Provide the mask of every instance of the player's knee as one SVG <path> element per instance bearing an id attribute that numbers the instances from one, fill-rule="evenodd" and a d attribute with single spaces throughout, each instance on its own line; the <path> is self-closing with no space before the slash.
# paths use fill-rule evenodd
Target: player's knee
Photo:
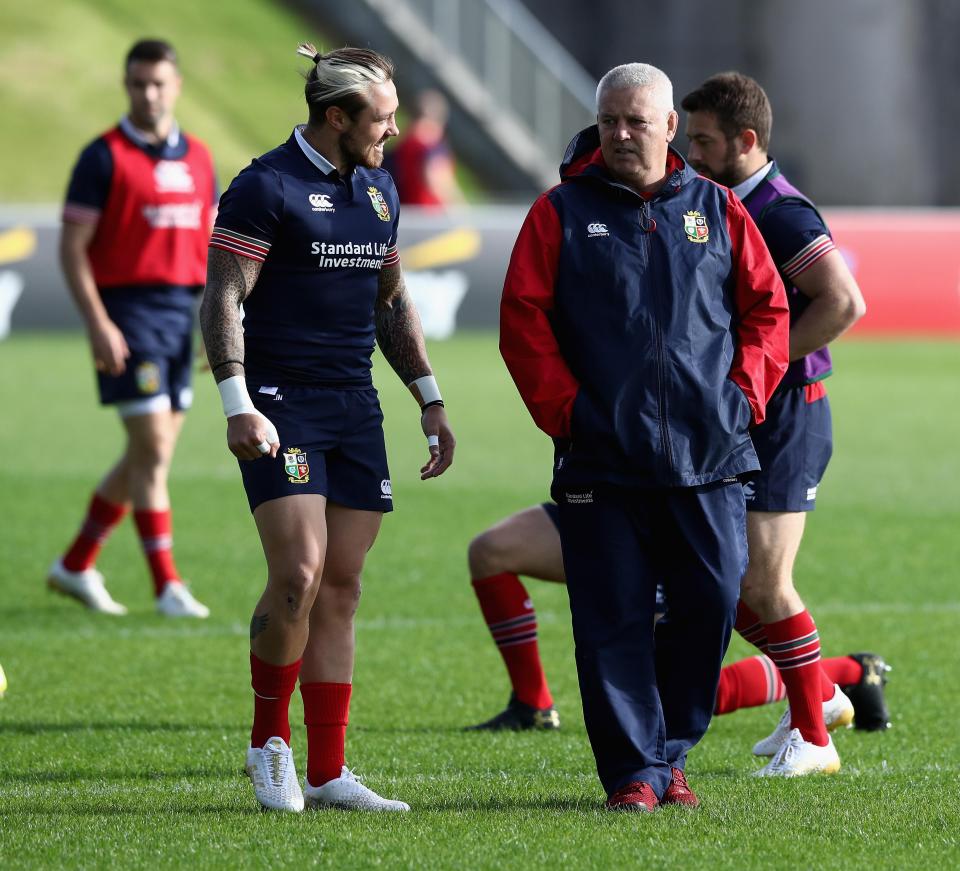
<path id="1" fill-rule="evenodd" d="M 779 599 L 794 592 L 791 573 L 770 567 L 756 567 L 752 565 L 743 577 L 741 584 L 741 597 L 748 606 L 755 610 L 773 600 Z"/>
<path id="2" fill-rule="evenodd" d="M 126 456 L 126 460 L 129 465 L 142 470 L 153 470 L 160 472 L 169 466 L 172 454 L 172 444 L 163 439 L 157 439 L 148 441 L 132 442 L 129 446 Z"/>
<path id="3" fill-rule="evenodd" d="M 468 549 L 468 564 L 471 578 L 485 578 L 506 570 L 505 564 L 508 553 L 497 533 L 492 530 L 487 530 L 474 538 L 470 543 Z"/>
<path id="4" fill-rule="evenodd" d="M 319 586 L 317 567 L 308 563 L 287 566 L 272 576 L 269 583 L 273 590 L 275 597 L 281 599 L 280 610 L 286 620 L 293 622 L 299 622 L 307 619 Z"/>
<path id="5" fill-rule="evenodd" d="M 321 583 L 319 595 L 323 598 L 324 610 L 335 614 L 340 618 L 352 618 L 358 608 L 362 591 L 361 576 L 357 574 L 347 574 L 325 575 Z"/>

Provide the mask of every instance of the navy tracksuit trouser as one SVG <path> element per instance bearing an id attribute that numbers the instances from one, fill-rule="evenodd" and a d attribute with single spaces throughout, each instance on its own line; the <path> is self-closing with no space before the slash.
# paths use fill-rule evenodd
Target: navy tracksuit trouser
<path id="1" fill-rule="evenodd" d="M 601 783 L 609 796 L 632 781 L 648 781 L 659 798 L 672 780 L 671 766 L 684 769 L 686 754 L 704 735 L 712 716 L 722 660 L 731 636 L 741 579 L 747 564 L 746 519 L 742 486 L 737 482 L 718 482 L 700 487 L 640 489 L 597 487 L 555 488 L 584 716 Z M 668 615 L 653 631 L 657 582 L 664 583 Z"/>

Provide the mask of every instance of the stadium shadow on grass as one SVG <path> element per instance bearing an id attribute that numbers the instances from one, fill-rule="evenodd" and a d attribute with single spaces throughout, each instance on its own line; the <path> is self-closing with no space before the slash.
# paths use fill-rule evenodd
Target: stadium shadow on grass
<path id="1" fill-rule="evenodd" d="M 523 798 L 494 798 L 474 799 L 464 796 L 442 801 L 417 801 L 415 807 L 417 812 L 498 812 L 522 810 L 537 810 L 584 813 L 591 814 L 603 810 L 604 797 L 598 789 L 598 794 L 576 799 Z"/>
<path id="2" fill-rule="evenodd" d="M 364 733 L 377 734 L 461 734 L 465 732 L 465 726 L 458 725 L 440 726 L 399 726 L 388 724 L 350 724 L 350 734 L 357 735 Z"/>
<path id="3" fill-rule="evenodd" d="M 173 733 L 184 732 L 217 732 L 229 735 L 238 732 L 238 726 L 234 723 L 227 726 L 212 724 L 148 722 L 86 722 L 17 723 L 8 723 L 0 724 L 0 737 L 7 734 L 18 735 L 28 735 L 63 732 L 109 731 L 158 733 L 169 732 Z"/>
<path id="4" fill-rule="evenodd" d="M 218 779 L 234 779 L 246 774 L 232 766 L 224 767 L 186 768 L 158 771 L 132 771 L 128 769 L 117 771 L 98 770 L 94 771 L 71 770 L 39 771 L 0 773 L 0 784 L 19 784 L 70 783 L 82 781 L 95 782 L 156 781 L 191 779 L 203 780 Z"/>
<path id="5" fill-rule="evenodd" d="M 105 806 L 100 802 L 92 802 L 88 804 L 82 801 L 72 800 L 67 810 L 61 805 L 52 807 L 17 809 L 17 815 L 24 817 L 45 817 L 49 816 L 61 818 L 75 816 L 110 817 L 124 816 L 139 817 L 149 816 L 151 812 L 147 812 L 140 806 Z M 255 807 L 246 808 L 238 806 L 234 801 L 229 803 L 211 803 L 191 805 L 187 807 L 165 806 L 162 810 L 164 815 L 172 817 L 182 816 L 189 817 L 199 815 L 229 815 L 250 816 L 264 812 Z"/>

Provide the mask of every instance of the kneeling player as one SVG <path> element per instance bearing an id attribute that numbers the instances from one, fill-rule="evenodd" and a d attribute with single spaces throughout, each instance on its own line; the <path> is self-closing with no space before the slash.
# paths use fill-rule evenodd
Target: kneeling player
<path id="1" fill-rule="evenodd" d="M 546 730 L 558 728 L 560 723 L 538 650 L 536 611 L 519 575 L 565 584 L 555 503 L 549 502 L 523 510 L 505 518 L 473 539 L 468 550 L 470 576 L 485 620 L 505 664 L 512 687 L 507 709 L 470 730 Z M 872 731 L 886 729 L 890 723 L 883 690 L 889 668 L 881 657 L 871 653 L 855 653 L 848 656 L 822 659 L 822 665 L 832 683 L 838 685 L 853 703 L 855 728 Z M 721 671 L 715 713 L 722 714 L 781 701 L 787 692 L 775 664 L 763 654 L 725 666 Z M 847 720 L 830 724 L 836 728 L 851 722 Z"/>

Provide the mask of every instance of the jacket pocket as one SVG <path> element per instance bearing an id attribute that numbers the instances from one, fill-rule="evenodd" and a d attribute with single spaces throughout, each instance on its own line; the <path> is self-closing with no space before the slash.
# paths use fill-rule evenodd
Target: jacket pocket
<path id="1" fill-rule="evenodd" d="M 590 398 L 585 388 L 581 386 L 576 395 L 572 410 L 571 423 L 571 437 L 574 442 L 590 442 L 603 432 L 602 420 L 593 402 Z"/>
<path id="2" fill-rule="evenodd" d="M 735 404 L 736 414 L 734 417 L 737 423 L 736 429 L 747 431 L 753 422 L 753 411 L 749 400 L 743 390 L 733 379 L 728 377 L 726 380 L 728 391 L 728 395 L 732 395 Z"/>

